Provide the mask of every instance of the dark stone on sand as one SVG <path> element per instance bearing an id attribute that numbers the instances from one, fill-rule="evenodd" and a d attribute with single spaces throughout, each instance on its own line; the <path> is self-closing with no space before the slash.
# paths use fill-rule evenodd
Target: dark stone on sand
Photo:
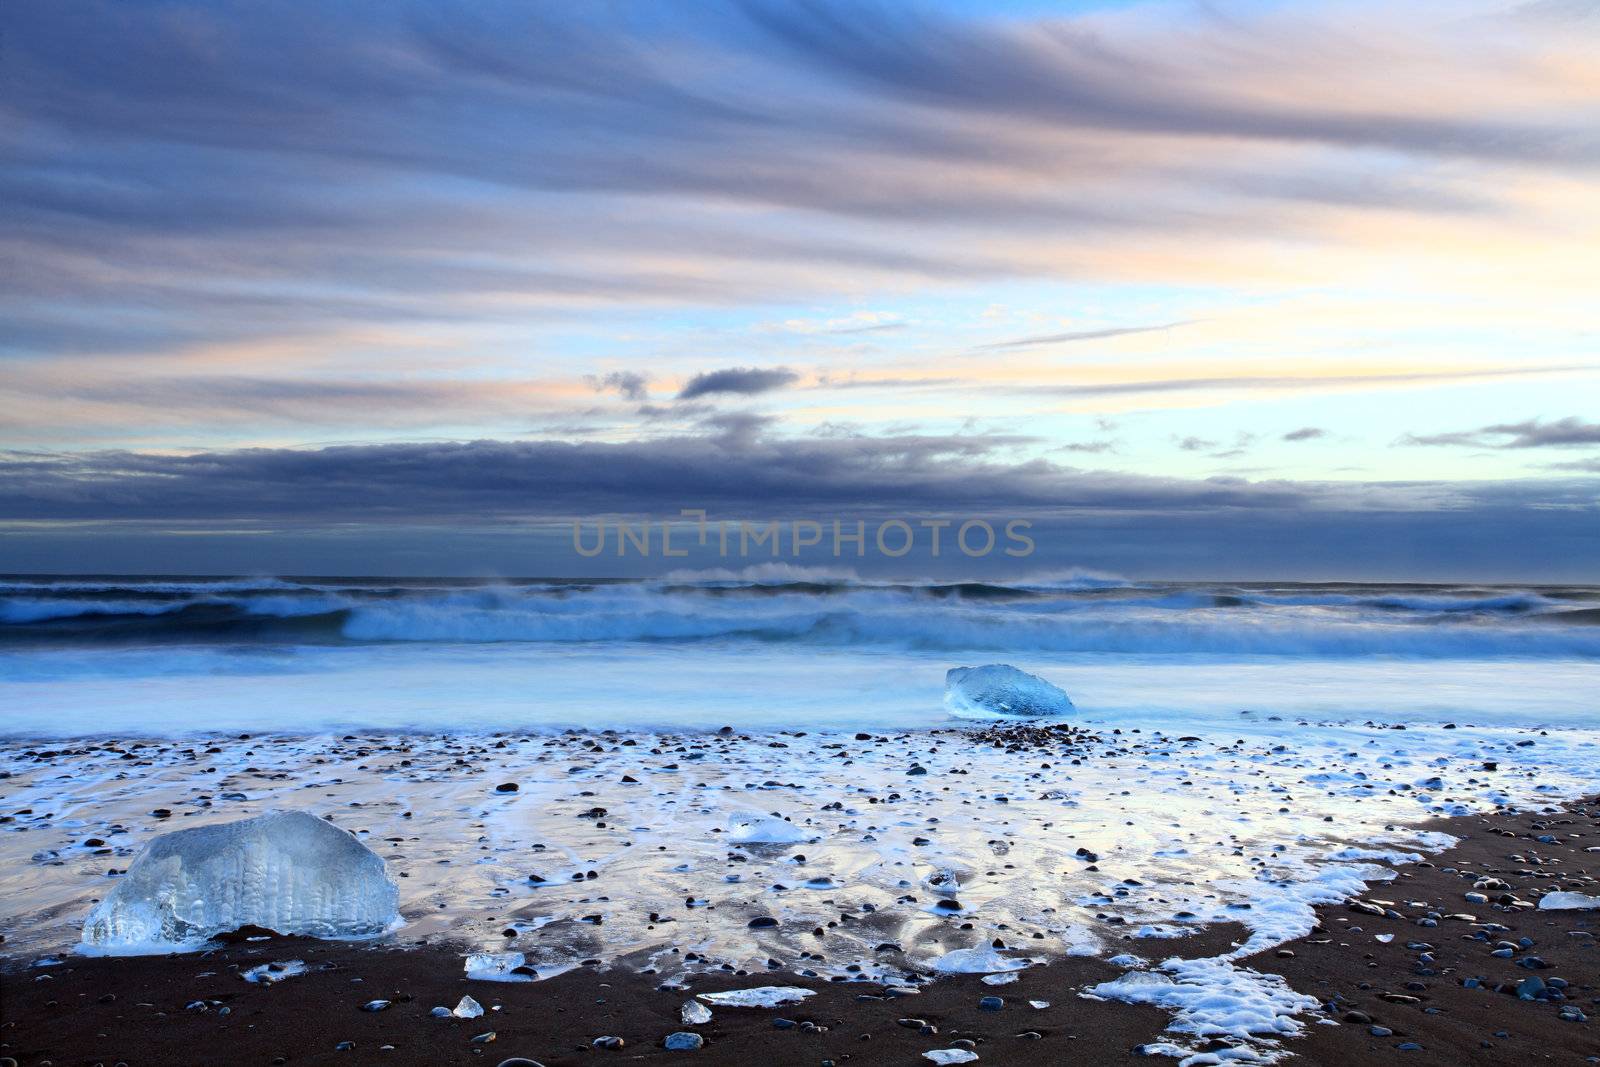
<path id="1" fill-rule="evenodd" d="M 518 792 L 519 786 L 515 783 L 507 782 L 499 784 L 495 788 L 495 792 L 506 793 Z"/>
<path id="2" fill-rule="evenodd" d="M 1000 1011 L 1004 1006 L 1004 999 L 998 996 L 986 996 L 979 1001 L 979 1009 L 985 1011 Z"/>
<path id="3" fill-rule="evenodd" d="M 625 1042 L 623 1038 L 612 1035 L 605 1035 L 594 1039 L 591 1043 L 594 1048 L 609 1050 L 620 1050 L 625 1046 Z"/>
<path id="4" fill-rule="evenodd" d="M 759 916 L 750 920 L 746 926 L 753 929 L 778 927 L 778 920 L 772 917 L 764 916 Z"/>
<path id="5" fill-rule="evenodd" d="M 496 1067 L 543 1067 L 545 1066 L 537 1061 L 521 1057 L 513 1057 L 501 1061 Z"/>
<path id="6" fill-rule="evenodd" d="M 263 939 L 283 939 L 283 935 L 271 929 L 251 924 L 246 924 L 235 929 L 215 936 L 213 940 L 227 944 L 234 944 Z"/>

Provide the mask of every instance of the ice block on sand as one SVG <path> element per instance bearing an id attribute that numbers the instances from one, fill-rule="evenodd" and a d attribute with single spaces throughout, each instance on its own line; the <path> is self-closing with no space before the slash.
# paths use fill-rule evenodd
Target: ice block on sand
<path id="1" fill-rule="evenodd" d="M 158 836 L 149 843 L 115 887 L 91 912 L 82 929 L 85 948 L 107 954 L 174 952 L 198 947 L 211 938 L 250 925 L 283 934 L 337 939 L 373 936 L 399 925 L 396 885 L 388 878 L 383 860 L 350 834 L 305 811 L 276 811 L 236 822 L 195 827 Z"/>
<path id="2" fill-rule="evenodd" d="M 1039 717 L 1067 715 L 1075 709 L 1073 703 L 1064 691 L 1051 683 L 1007 664 L 992 664 L 983 666 L 952 668 L 946 674 L 946 705 L 959 714 L 990 716 Z"/>

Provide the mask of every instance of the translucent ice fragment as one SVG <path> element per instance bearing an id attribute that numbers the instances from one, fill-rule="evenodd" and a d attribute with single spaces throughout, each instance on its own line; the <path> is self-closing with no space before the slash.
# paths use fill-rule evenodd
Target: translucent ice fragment
<path id="1" fill-rule="evenodd" d="M 387 876 L 383 860 L 349 833 L 303 811 L 278 811 L 239 821 L 180 830 L 153 838 L 108 895 L 91 912 L 82 928 L 85 949 L 106 954 L 174 952 L 199 947 L 212 937 L 251 925 L 283 934 L 342 939 L 370 937 L 398 927 L 397 888 Z"/>
<path id="2" fill-rule="evenodd" d="M 946 705 L 954 713 L 970 716 L 1041 717 L 1068 715 L 1074 710 L 1074 705 L 1066 693 L 1057 686 L 1009 665 L 992 664 L 983 666 L 952 668 L 946 675 Z"/>
<path id="3" fill-rule="evenodd" d="M 307 968 L 302 960 L 287 960 L 289 961 L 265 963 L 241 972 L 241 978 L 251 983 L 269 985 L 305 973 Z"/>
<path id="4" fill-rule="evenodd" d="M 1020 970 L 1030 965 L 1028 960 L 1005 957 L 991 947 L 957 949 L 944 954 L 933 962 L 933 969 L 940 973 L 973 973 L 980 974 L 997 973 Z"/>
<path id="5" fill-rule="evenodd" d="M 699 999 L 716 1006 L 729 1007 L 770 1007 L 799 1002 L 814 995 L 814 991 L 801 987 L 773 987 L 769 986 L 735 990 L 716 993 L 703 993 L 698 995 Z"/>
<path id="6" fill-rule="evenodd" d="M 729 817 L 728 838 L 731 842 L 745 844 L 790 844 L 808 841 L 813 836 L 800 827 L 783 819 L 754 813 L 735 813 Z"/>

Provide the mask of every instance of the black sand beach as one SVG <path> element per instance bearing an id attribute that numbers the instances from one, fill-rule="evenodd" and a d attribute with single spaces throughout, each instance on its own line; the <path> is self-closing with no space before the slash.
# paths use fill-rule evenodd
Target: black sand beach
<path id="1" fill-rule="evenodd" d="M 1021 1065 L 1146 1063 L 1170 1016 L 1159 1008 L 1084 998 L 1079 990 L 1123 972 L 1101 959 L 1065 958 L 1021 972 L 1014 983 L 991 987 L 974 975 L 938 979 L 903 997 L 866 982 L 825 982 L 784 973 L 702 975 L 687 989 L 658 989 L 659 976 L 584 967 L 538 983 L 510 984 L 467 980 L 453 946 L 359 946 L 273 938 L 182 956 L 95 959 L 76 957 L 46 968 L 11 959 L 0 976 L 0 1055 L 30 1067 L 73 1064 L 500 1063 L 520 1057 L 551 1066 L 667 1057 L 711 1064 L 915 1064 L 928 1050 L 969 1048 L 984 1062 Z M 1303 1035 L 1283 1044 L 1300 1061 L 1319 1064 L 1579 1064 L 1600 1062 L 1600 911 L 1539 911 L 1538 898 L 1556 889 L 1595 893 L 1600 865 L 1600 809 L 1591 801 L 1546 810 L 1454 818 L 1427 823 L 1462 839 L 1457 847 L 1401 868 L 1397 881 L 1372 885 L 1362 902 L 1321 906 L 1317 932 L 1244 962 L 1324 1002 Z M 697 993 L 767 985 L 814 988 L 805 1002 L 774 1008 L 714 1008 L 711 1022 L 686 1026 L 680 1008 Z M 1242 928 L 1217 925 L 1164 946 L 1187 959 L 1227 951 L 1242 939 Z M 308 973 L 266 986 L 243 982 L 238 973 L 263 962 L 304 959 Z M 466 994 L 483 1004 L 481 1019 L 435 1018 L 434 1006 L 452 1007 Z M 700 1034 L 704 1046 L 692 1051 L 667 1050 L 663 1039 L 680 1030 Z M 1234 1041 L 1222 1037 L 1204 1047 L 1225 1056 Z M 596 1047 L 601 1038 L 621 1038 L 619 1048 Z M 999 996 L 1003 1004 L 986 1011 L 983 998 Z M 1473 889 L 1487 878 L 1507 888 Z M 389 1001 L 381 1011 L 361 1010 L 373 1001 Z"/>

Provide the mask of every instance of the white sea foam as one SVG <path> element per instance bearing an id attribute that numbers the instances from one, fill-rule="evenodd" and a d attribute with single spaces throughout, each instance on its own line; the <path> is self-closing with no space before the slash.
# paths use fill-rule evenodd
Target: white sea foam
<path id="1" fill-rule="evenodd" d="M 1091 987 L 1085 992 L 1090 996 L 1159 1006 L 1175 1014 L 1169 1031 L 1200 1038 L 1229 1037 L 1248 1044 L 1246 1062 L 1273 1063 L 1290 1055 L 1277 1041 L 1298 1035 L 1304 1030 L 1299 1015 L 1316 1010 L 1320 1003 L 1315 998 L 1292 990 L 1282 977 L 1236 966 L 1224 958 L 1171 959 L 1164 962 L 1157 971 L 1133 971 L 1123 977 Z M 1200 1057 L 1202 1053 L 1171 1041 L 1162 1052 L 1180 1057 L 1183 1064 L 1215 1062 Z"/>

